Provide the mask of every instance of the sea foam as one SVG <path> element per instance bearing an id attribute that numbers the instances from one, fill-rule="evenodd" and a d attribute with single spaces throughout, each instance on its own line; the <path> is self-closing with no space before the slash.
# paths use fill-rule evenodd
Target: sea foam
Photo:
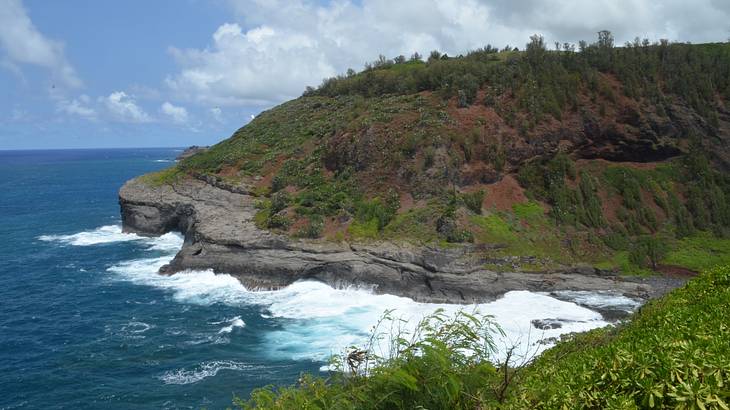
<path id="1" fill-rule="evenodd" d="M 67 235 L 43 235 L 38 237 L 39 240 L 49 242 L 57 242 L 65 245 L 82 246 L 89 246 L 122 242 L 138 241 L 149 246 L 150 249 L 173 252 L 179 250 L 182 245 L 182 239 L 180 235 L 175 233 L 168 233 L 159 237 L 153 238 L 145 237 L 132 233 L 123 233 L 120 225 L 106 225 L 95 229 Z"/>
<path id="2" fill-rule="evenodd" d="M 524 291 L 512 291 L 495 301 L 470 305 L 420 303 L 404 297 L 375 294 L 372 289 L 355 287 L 335 288 L 319 282 L 307 281 L 298 282 L 277 291 L 250 291 L 231 275 L 215 273 L 211 271 L 188 271 L 166 276 L 157 274 L 160 267 L 170 261 L 184 240 L 179 235 L 171 234 L 156 238 L 145 238 L 130 234 L 124 234 L 118 226 L 106 226 L 96 230 L 72 235 L 47 237 L 43 239 L 79 246 L 129 240 L 142 241 L 151 250 L 161 251 L 163 255 L 126 261 L 110 267 L 107 271 L 118 279 L 165 290 L 175 300 L 181 303 L 208 305 L 220 303 L 235 307 L 257 306 L 262 313 L 261 320 L 276 322 L 277 326 L 261 335 L 269 355 L 274 359 L 287 359 L 325 361 L 333 354 L 340 354 L 350 346 L 361 346 L 366 343 L 373 328 L 386 310 L 392 311 L 391 316 L 402 320 L 402 330 L 411 331 L 419 319 L 440 309 L 449 316 L 461 311 L 491 315 L 503 330 L 504 336 L 495 334 L 497 349 L 494 360 L 502 360 L 510 347 L 516 346 L 515 357 L 519 360 L 528 360 L 548 347 L 563 334 L 584 331 L 611 324 L 597 312 L 587 307 L 602 308 L 617 306 L 631 312 L 639 306 L 640 302 L 618 295 L 605 292 L 565 292 L 554 297 L 547 294 Z M 167 375 L 165 380 L 194 380 L 202 375 L 218 372 L 220 367 L 209 366 L 194 370 L 183 370 Z M 234 317 L 218 330 L 219 334 L 230 334 L 234 328 L 246 326 L 242 318 Z M 560 325 L 540 330 L 532 324 L 537 319 Z"/>
<path id="3" fill-rule="evenodd" d="M 167 372 L 157 377 L 166 384 L 173 384 L 182 385 L 196 383 L 206 378 L 215 376 L 221 371 L 227 370 L 232 371 L 241 371 L 255 368 L 255 366 L 248 365 L 244 363 L 235 361 L 223 360 L 225 361 L 214 361 L 204 362 L 190 369 L 179 369 Z"/>

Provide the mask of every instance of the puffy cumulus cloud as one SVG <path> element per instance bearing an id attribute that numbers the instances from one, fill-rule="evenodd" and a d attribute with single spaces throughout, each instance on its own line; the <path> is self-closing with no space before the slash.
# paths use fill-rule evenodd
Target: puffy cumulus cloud
<path id="1" fill-rule="evenodd" d="M 188 110 L 184 107 L 174 105 L 169 102 L 164 102 L 160 108 L 161 112 L 168 117 L 174 122 L 179 124 L 183 124 L 188 122 Z"/>
<path id="2" fill-rule="evenodd" d="M 104 104 L 109 112 L 116 120 L 126 122 L 140 123 L 151 122 L 152 118 L 138 105 L 133 97 L 128 95 L 123 91 L 116 91 L 105 97 L 100 97 L 100 102 Z"/>
<path id="3" fill-rule="evenodd" d="M 239 24 L 224 24 L 214 32 L 212 46 L 204 50 L 187 50 L 171 49 L 171 53 L 183 68 L 180 73 L 166 79 L 167 85 L 181 96 L 216 105 L 231 105 L 240 104 L 263 105 L 289 98 L 297 91 L 302 91 L 302 85 L 320 81 L 323 76 L 332 75 L 337 71 L 329 63 L 324 52 L 313 38 L 305 34 L 295 32 L 284 27 L 274 28 L 264 25 L 244 32 Z"/>
<path id="4" fill-rule="evenodd" d="M 91 99 L 86 95 L 82 95 L 77 99 L 73 99 L 69 100 L 65 99 L 61 99 L 57 101 L 56 106 L 57 111 L 65 114 L 78 116 L 85 119 L 94 120 L 97 118 L 97 114 L 95 110 L 89 106 Z"/>
<path id="5" fill-rule="evenodd" d="M 726 0 L 696 0 L 692 2 L 676 0 L 556 0 L 548 2 L 540 0 L 336 0 L 326 3 L 302 0 L 229 0 L 238 19 L 236 23 L 222 24 L 213 35 L 211 44 L 205 49 L 170 49 L 181 67 L 179 72 L 167 78 L 167 84 L 182 97 L 218 105 L 250 104 L 269 105 L 299 95 L 306 85 L 318 85 L 323 78 L 345 71 L 349 67 L 357 68 L 381 54 L 391 57 L 418 52 L 425 55 L 435 49 L 454 55 L 489 44 L 500 47 L 508 44 L 522 48 L 531 34 L 542 33 L 547 41 L 576 42 L 581 39 L 593 41 L 597 31 L 605 29 L 613 31 L 619 44 L 638 36 L 697 42 L 726 40 L 730 34 L 730 3 Z"/>
<path id="6" fill-rule="evenodd" d="M 2 65 L 17 73 L 20 73 L 19 64 L 28 64 L 40 66 L 50 70 L 54 77 L 62 84 L 69 87 L 79 87 L 82 83 L 74 69 L 65 57 L 63 43 L 46 37 L 34 26 L 20 0 L 3 0 L 0 9 L 0 47 L 3 52 Z"/>

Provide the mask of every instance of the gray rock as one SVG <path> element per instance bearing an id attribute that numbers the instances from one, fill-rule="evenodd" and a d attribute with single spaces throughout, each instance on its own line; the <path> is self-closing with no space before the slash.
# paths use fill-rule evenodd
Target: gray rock
<path id="1" fill-rule="evenodd" d="M 119 197 L 124 232 L 155 236 L 172 231 L 181 232 L 185 237 L 183 248 L 168 265 L 160 269 L 162 274 L 173 274 L 180 271 L 210 269 L 218 273 L 227 273 L 237 277 L 246 288 L 274 289 L 286 286 L 298 280 L 308 279 L 321 281 L 334 286 L 359 285 L 372 287 L 375 292 L 402 295 L 422 302 L 469 303 L 491 301 L 512 290 L 548 291 L 565 290 L 611 290 L 632 297 L 644 297 L 652 294 L 652 284 L 626 281 L 617 276 L 597 275 L 591 267 L 567 269 L 563 272 L 499 273 L 483 269 L 484 259 L 470 246 L 454 249 L 418 248 L 410 245 L 390 243 L 358 244 L 336 243 L 319 240 L 294 239 L 257 228 L 253 221 L 255 200 L 242 189 L 233 192 L 199 178 L 188 178 L 173 185 L 149 186 L 137 179 L 130 180 L 120 189 Z"/>

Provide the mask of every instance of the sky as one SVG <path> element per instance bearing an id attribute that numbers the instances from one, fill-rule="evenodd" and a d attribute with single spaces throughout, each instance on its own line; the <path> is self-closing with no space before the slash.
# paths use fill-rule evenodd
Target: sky
<path id="1" fill-rule="evenodd" d="M 619 45 L 636 37 L 698 43 L 730 40 L 730 1 L 726 0 L 383 0 L 286 1 L 274 0 L 141 0 L 110 1 L 86 0 L 0 0 L 0 149 L 147 147 L 175 147 L 212 144 L 226 138 L 262 111 L 300 95 L 307 85 L 316 86 L 321 80 L 353 68 L 358 70 L 381 54 L 390 57 L 418 52 L 424 56 L 434 49 L 454 56 L 486 45 L 523 47 L 531 34 L 543 34 L 548 44 L 595 39 L 597 30 L 612 30 Z"/>

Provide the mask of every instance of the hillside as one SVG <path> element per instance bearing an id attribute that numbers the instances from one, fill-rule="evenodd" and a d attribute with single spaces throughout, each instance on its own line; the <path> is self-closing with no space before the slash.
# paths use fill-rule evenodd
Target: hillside
<path id="1" fill-rule="evenodd" d="M 487 47 L 455 58 L 434 53 L 425 61 L 415 58 L 379 59 L 360 72 L 325 80 L 319 88 L 309 88 L 303 96 L 262 113 L 224 142 L 181 161 L 177 167 L 142 178 L 147 185 L 158 186 L 195 178 L 229 191 L 257 196 L 255 222 L 258 228 L 289 237 L 315 239 L 319 243 L 399 243 L 443 249 L 463 249 L 479 257 L 484 268 L 495 271 L 547 271 L 586 264 L 600 269 L 640 273 L 650 268 L 675 274 L 698 270 L 716 262 L 730 261 L 730 180 L 730 44 L 632 43 L 619 48 L 605 31 L 594 44 L 548 50 L 540 37 L 533 37 L 524 52 Z"/>

